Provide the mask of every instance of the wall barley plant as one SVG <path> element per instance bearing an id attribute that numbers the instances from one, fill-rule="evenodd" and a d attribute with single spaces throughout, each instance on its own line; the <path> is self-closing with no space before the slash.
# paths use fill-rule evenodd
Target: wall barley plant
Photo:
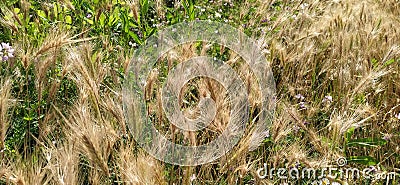
<path id="1" fill-rule="evenodd" d="M 400 180 L 400 18 L 400 4 L 397 0 L 375 1 L 330 0 L 326 1 L 301 0 L 155 0 L 64 0 L 60 1 L 4 0 L 0 5 L 0 184 L 286 184 L 399 184 Z M 217 79 L 198 77 L 185 82 L 177 97 L 179 109 L 185 117 L 193 119 L 202 114 L 204 99 L 212 100 L 217 116 L 201 131 L 183 130 L 170 120 L 163 99 L 166 95 L 163 88 L 171 74 L 184 75 L 173 71 L 198 56 L 206 56 L 229 66 L 243 83 L 243 90 L 248 96 L 248 119 L 244 123 L 246 128 L 237 144 L 223 156 L 205 164 L 188 166 L 170 164 L 151 155 L 135 136 L 141 128 L 133 129 L 130 121 L 151 123 L 169 141 L 186 146 L 200 146 L 212 142 L 230 128 L 229 122 L 236 117 L 230 114 L 234 106 L 228 90 Z M 174 26 L 203 21 L 230 25 L 252 39 L 265 58 L 262 64 L 271 68 L 276 89 L 272 125 L 258 128 L 264 97 L 257 74 L 238 51 L 221 44 L 199 40 L 181 44 L 170 49 L 157 59 L 143 82 L 147 117 L 142 118 L 139 107 L 127 107 L 137 111 L 130 115 L 126 114 L 124 88 L 129 82 L 130 67 L 135 64 L 135 53 L 146 45 L 152 37 Z M 321 178 L 281 178 L 274 170 L 273 175 L 262 176 L 266 166 L 272 168 L 299 169 L 346 168 L 369 169 L 374 178 L 343 178 L 332 176 Z M 165 145 L 157 145 L 156 151 L 165 152 Z M 211 152 L 201 158 L 214 158 Z M 383 173 L 387 178 L 378 179 Z"/>

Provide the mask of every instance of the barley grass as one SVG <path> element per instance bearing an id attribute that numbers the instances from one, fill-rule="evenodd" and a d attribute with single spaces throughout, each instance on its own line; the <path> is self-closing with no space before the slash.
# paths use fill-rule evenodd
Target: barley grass
<path id="1" fill-rule="evenodd" d="M 249 27 L 255 28 L 253 33 L 246 33 L 256 40 L 269 60 L 265 63 L 273 69 L 277 92 L 276 110 L 271 128 L 256 129 L 257 112 L 260 108 L 260 92 L 253 74 L 241 58 L 228 48 L 218 47 L 219 54 L 228 56 L 225 62 L 235 69 L 248 89 L 251 112 L 244 137 L 227 155 L 211 163 L 193 167 L 183 167 L 167 164 L 157 160 L 142 150 L 133 139 L 126 122 L 123 106 L 122 90 L 123 80 L 119 73 L 126 74 L 132 53 L 112 44 L 107 37 L 90 38 L 86 32 L 75 35 L 64 30 L 63 25 L 56 25 L 39 45 L 31 44 L 28 38 L 14 41 L 13 46 L 17 46 L 18 58 L 12 62 L 20 62 L 22 67 L 0 77 L 0 184 L 222 184 L 276 184 L 292 182 L 299 184 L 309 184 L 312 180 L 261 179 L 256 172 L 265 162 L 269 166 L 290 168 L 296 165 L 317 168 L 336 164 L 338 157 L 361 156 L 370 156 L 377 159 L 378 172 L 386 173 L 394 171 L 400 172 L 400 115 L 400 82 L 400 4 L 397 0 L 377 1 L 368 0 L 362 1 L 343 0 L 321 1 L 302 0 L 264 1 L 243 1 L 237 15 L 231 15 L 238 23 L 231 23 L 244 31 Z M 202 98 L 211 97 L 216 103 L 217 115 L 212 123 L 202 132 L 181 131 L 167 119 L 162 107 L 161 89 L 166 77 L 174 66 L 196 56 L 201 56 L 216 50 L 217 46 L 206 42 L 181 44 L 160 58 L 147 80 L 145 97 L 151 121 L 164 136 L 179 144 L 196 146 L 213 140 L 224 131 L 230 119 L 230 99 L 226 97 L 226 90 L 215 80 L 204 78 L 196 78 L 185 85 L 179 98 L 184 115 L 195 118 L 199 113 L 197 103 Z M 39 120 L 39 134 L 25 133 L 35 143 L 33 147 L 23 144 L 21 152 L 15 145 L 15 152 L 5 153 L 5 145 L 12 120 L 12 111 L 17 109 L 20 95 L 13 87 L 12 78 L 25 76 L 17 70 L 27 70 L 33 66 L 34 72 L 34 83 L 38 102 L 46 101 L 46 106 L 35 109 L 44 118 Z M 2 7 L 2 12 L 12 19 L 0 18 L 1 25 L 20 35 L 23 21 L 10 10 Z M 372 147 L 346 146 L 347 139 L 383 138 L 388 142 L 384 145 Z M 71 104 L 57 98 L 66 84 L 76 88 L 76 97 Z M 125 3 L 136 20 L 140 19 L 141 6 L 138 1 L 130 1 Z M 329 179 L 342 184 L 385 184 L 381 181 L 366 182 L 361 179 Z M 162 19 L 166 17 L 166 6 L 163 1 L 156 0 L 154 13 Z M 29 13 L 29 2 L 21 1 L 21 11 Z M 112 4 L 106 0 L 101 6 L 106 11 Z M 349 166 L 363 168 L 369 166 L 350 162 Z M 65 6 L 74 9 L 71 1 L 61 1 Z M 182 7 L 185 2 L 176 1 L 175 8 Z M 229 1 L 217 1 L 215 6 L 221 6 Z M 346 138 L 352 128 L 355 133 Z M 399 183 L 398 178 L 389 185 Z M 239 24 L 247 19 L 246 25 Z M 257 7 L 252 13 L 251 7 Z M 53 74 L 48 71 L 59 71 Z"/>

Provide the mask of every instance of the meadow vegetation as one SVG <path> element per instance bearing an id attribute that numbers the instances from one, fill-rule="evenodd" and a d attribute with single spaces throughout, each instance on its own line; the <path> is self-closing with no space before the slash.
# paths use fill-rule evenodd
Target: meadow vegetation
<path id="1" fill-rule="evenodd" d="M 93 0 L 35 0 L 7 0 L 0 2 L 0 161 L 0 184 L 236 184 L 281 184 L 286 183 L 301 184 L 324 183 L 314 179 L 298 179 L 260 178 L 256 171 L 265 164 L 276 168 L 307 167 L 319 168 L 336 164 L 337 159 L 343 157 L 347 159 L 349 167 L 374 169 L 378 174 L 397 172 L 396 179 L 348 179 L 330 178 L 323 180 L 343 184 L 398 184 L 400 180 L 400 24 L 400 2 L 396 0 L 376 1 L 331 0 L 327 1 L 309 0 L 203 0 Z M 125 75 L 135 50 L 150 36 L 168 26 L 183 21 L 209 20 L 221 22 L 234 26 L 255 40 L 267 58 L 266 64 L 272 68 L 277 90 L 276 109 L 271 128 L 263 133 L 249 129 L 237 146 L 225 156 L 211 163 L 193 167 L 183 167 L 164 163 L 155 159 L 142 150 L 132 138 L 123 108 L 122 89 Z M 251 106 L 249 128 L 253 125 L 259 105 L 260 96 L 254 76 L 237 54 L 221 45 L 202 42 L 184 44 L 172 50 L 157 62 L 146 84 L 146 100 L 150 119 L 162 133 L 175 142 L 191 145 L 200 145 L 214 139 L 224 130 L 229 119 L 229 106 L 226 102 L 223 86 L 212 80 L 203 78 L 192 79 L 185 87 L 180 101 L 184 115 L 196 117 L 196 104 L 201 96 L 211 96 L 217 104 L 218 114 L 212 124 L 203 132 L 181 132 L 166 119 L 161 106 L 161 86 L 169 72 L 175 65 L 195 56 L 207 55 L 221 59 L 234 68 L 246 84 Z"/>

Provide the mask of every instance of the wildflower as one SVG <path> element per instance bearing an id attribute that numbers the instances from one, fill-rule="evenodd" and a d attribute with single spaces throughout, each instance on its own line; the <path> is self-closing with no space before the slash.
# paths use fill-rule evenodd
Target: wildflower
<path id="1" fill-rule="evenodd" d="M 47 156 L 45 156 L 47 161 L 50 161 L 52 156 L 51 157 L 51 153 L 49 152 L 45 154 Z"/>
<path id="2" fill-rule="evenodd" d="M 301 101 L 305 99 L 305 97 L 303 95 L 299 94 L 298 94 L 294 96 L 295 98 L 301 100 Z"/>
<path id="3" fill-rule="evenodd" d="M 306 109 L 306 103 L 304 102 L 300 102 L 299 105 L 299 107 L 301 110 Z"/>
<path id="4" fill-rule="evenodd" d="M 320 180 L 321 183 L 320 184 L 326 185 L 330 184 L 330 183 L 329 179 L 325 178 Z"/>
<path id="5" fill-rule="evenodd" d="M 394 116 L 397 117 L 395 118 L 400 119 L 400 112 Z"/>
<path id="6" fill-rule="evenodd" d="M 192 174 L 191 178 L 190 176 L 190 181 L 194 181 L 196 179 L 196 175 L 194 174 Z"/>
<path id="7" fill-rule="evenodd" d="M 387 141 L 389 141 L 392 137 L 392 135 L 387 133 L 388 134 L 384 134 L 383 138 L 381 138 Z"/>
<path id="8" fill-rule="evenodd" d="M 300 129 L 300 127 L 296 125 L 293 126 L 293 130 L 296 134 Z"/>
<path id="9" fill-rule="evenodd" d="M 300 5 L 300 9 L 304 10 L 304 9 L 308 7 L 310 5 L 308 3 L 304 3 Z"/>
<path id="10" fill-rule="evenodd" d="M 137 47 L 138 46 L 137 43 L 133 42 L 132 43 L 131 41 L 127 44 L 133 47 Z"/>
<path id="11" fill-rule="evenodd" d="M 332 96 L 328 95 L 327 96 L 326 95 L 322 101 L 322 103 L 331 103 L 333 100 Z"/>
<path id="12" fill-rule="evenodd" d="M 3 43 L 5 42 L 1 43 L 0 48 L 0 57 L 1 57 L 3 61 L 5 61 L 9 60 L 9 59 L 14 57 L 14 49 L 8 44 L 10 43 Z"/>
<path id="13" fill-rule="evenodd" d="M 92 14 L 91 13 L 87 13 L 86 18 L 90 19 L 92 16 Z"/>
<path id="14" fill-rule="evenodd" d="M 221 18 L 221 14 L 217 12 L 215 13 L 215 17 L 220 18 Z"/>
<path id="15" fill-rule="evenodd" d="M 271 131 L 267 130 L 262 133 L 265 137 L 265 138 L 269 138 L 270 136 L 270 132 Z"/>

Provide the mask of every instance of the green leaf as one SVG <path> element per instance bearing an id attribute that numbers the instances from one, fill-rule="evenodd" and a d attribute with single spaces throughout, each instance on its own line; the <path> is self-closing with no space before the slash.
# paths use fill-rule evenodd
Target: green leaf
<path id="1" fill-rule="evenodd" d="M 141 44 L 141 40 L 139 38 L 133 31 L 129 31 L 128 33 L 134 40 L 134 41 L 140 45 Z"/>
<path id="2" fill-rule="evenodd" d="M 58 3 L 54 3 L 53 6 L 54 15 L 58 16 L 57 15 L 59 14 L 59 10 Z"/>
<path id="3" fill-rule="evenodd" d="M 85 19 L 88 23 L 92 25 L 93 24 L 94 24 L 93 20 L 85 18 Z"/>
<path id="4" fill-rule="evenodd" d="M 386 140 L 379 138 L 361 138 L 363 139 L 358 139 L 350 140 L 347 144 L 347 146 L 360 146 L 375 147 L 384 145 L 388 142 Z"/>
<path id="5" fill-rule="evenodd" d="M 112 12 L 110 16 L 109 15 L 108 26 L 110 26 L 110 27 L 114 26 L 114 24 L 118 22 L 120 14 L 119 16 L 119 8 L 117 7 L 113 10 L 113 14 Z"/>
<path id="6" fill-rule="evenodd" d="M 113 16 L 117 19 L 119 19 L 120 15 L 120 11 L 121 11 L 119 7 L 115 7 L 113 11 Z"/>
<path id="7" fill-rule="evenodd" d="M 34 120 L 33 119 L 33 117 L 24 117 L 23 120 L 30 121 Z"/>
<path id="8" fill-rule="evenodd" d="M 18 8 L 14 8 L 14 11 L 17 15 L 20 11 L 20 9 Z"/>
<path id="9" fill-rule="evenodd" d="M 377 67 L 379 63 L 378 62 L 374 57 L 371 61 L 372 65 L 373 63 L 373 68 L 376 68 Z"/>
<path id="10" fill-rule="evenodd" d="M 141 15 L 144 16 L 145 16 L 148 11 L 149 7 L 149 5 L 148 0 L 142 0 L 141 3 L 141 10 L 140 8 L 141 12 Z"/>
<path id="11" fill-rule="evenodd" d="M 72 24 L 72 17 L 68 15 L 66 16 L 65 17 L 65 22 L 68 24 Z"/>
<path id="12" fill-rule="evenodd" d="M 263 142 L 264 143 L 273 142 L 273 139 L 269 137 L 269 138 L 264 139 Z"/>
<path id="13" fill-rule="evenodd" d="M 37 13 L 39 17 L 46 19 L 47 17 L 46 13 L 42 10 L 37 10 Z"/>
<path id="14" fill-rule="evenodd" d="M 346 161 L 351 162 L 357 163 L 369 166 L 374 165 L 375 165 L 379 162 L 373 157 L 369 156 L 352 156 Z"/>
<path id="15" fill-rule="evenodd" d="M 388 66 L 396 61 L 393 59 L 389 59 L 391 60 L 386 61 L 384 65 L 387 66 Z"/>
<path id="16" fill-rule="evenodd" d="M 355 130 L 355 127 L 353 127 L 349 128 L 346 132 L 346 137 L 347 143 L 351 138 L 351 137 L 353 134 Z"/>
<path id="17" fill-rule="evenodd" d="M 101 27 L 104 27 L 105 23 L 105 21 L 106 17 L 104 13 L 101 13 L 100 17 L 99 18 L 99 22 Z"/>

